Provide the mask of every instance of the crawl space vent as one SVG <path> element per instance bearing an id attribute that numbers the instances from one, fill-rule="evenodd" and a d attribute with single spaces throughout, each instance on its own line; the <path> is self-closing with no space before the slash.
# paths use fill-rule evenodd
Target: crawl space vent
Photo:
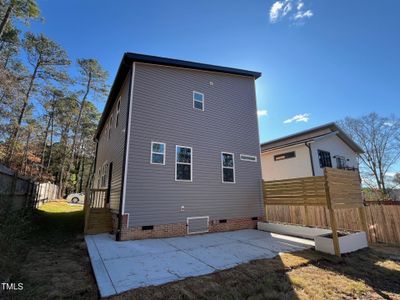
<path id="1" fill-rule="evenodd" d="M 209 217 L 207 216 L 203 216 L 199 217 L 188 217 L 187 220 L 187 233 L 190 234 L 203 233 L 208 232 L 209 222 Z"/>

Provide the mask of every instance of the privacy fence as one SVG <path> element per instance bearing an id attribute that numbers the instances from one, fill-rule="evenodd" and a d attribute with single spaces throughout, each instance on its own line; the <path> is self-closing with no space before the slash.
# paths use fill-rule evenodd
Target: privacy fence
<path id="1" fill-rule="evenodd" d="M 380 242 L 398 244 L 400 243 L 400 202 L 384 201 L 379 202 L 365 202 L 364 204 L 368 229 L 368 237 L 370 242 L 375 243 Z M 326 228 L 331 226 L 329 217 L 329 213 L 327 208 L 315 206 L 307 208 L 308 220 L 310 221 L 306 223 L 306 208 L 298 206 L 290 205 L 269 205 L 266 214 L 267 220 L 273 222 L 278 222 L 313 226 L 317 227 Z M 353 208 L 348 208 L 335 211 L 338 229 L 345 230 L 362 230 L 362 226 L 357 215 L 357 210 Z"/>
<path id="2" fill-rule="evenodd" d="M 326 168 L 323 176 L 299 178 L 264 182 L 264 202 L 266 206 L 266 221 L 289 223 L 326 228 L 336 228 L 340 230 L 365 230 L 368 234 L 369 241 L 373 243 L 379 242 L 388 243 L 400 243 L 400 205 L 395 202 L 363 202 L 361 193 L 360 180 L 357 172 Z"/>
<path id="3" fill-rule="evenodd" d="M 57 198 L 58 186 L 51 183 L 40 183 L 34 182 L 28 178 L 21 176 L 10 170 L 0 165 L 0 199 L 11 201 L 13 208 L 18 209 L 25 207 L 37 207 L 46 202 Z"/>

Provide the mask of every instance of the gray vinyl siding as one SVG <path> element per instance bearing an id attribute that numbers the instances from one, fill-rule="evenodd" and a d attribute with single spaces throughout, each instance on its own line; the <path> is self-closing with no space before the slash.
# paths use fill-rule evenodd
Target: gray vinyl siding
<path id="1" fill-rule="evenodd" d="M 107 160 L 108 163 L 113 162 L 113 167 L 110 196 L 110 208 L 115 211 L 119 210 L 121 188 L 122 186 L 122 177 L 124 158 L 125 136 L 128 100 L 129 96 L 129 81 L 130 75 L 128 75 L 114 104 L 110 115 L 108 116 L 106 124 L 107 124 L 112 114 L 113 120 L 110 139 L 108 139 L 107 125 L 104 126 L 99 138 L 97 154 L 96 169 L 94 184 L 94 187 L 97 187 L 98 171 Z M 121 97 L 119 120 L 117 129 L 115 126 L 116 122 L 116 117 L 118 98 Z"/>
<path id="2" fill-rule="evenodd" d="M 139 63 L 135 63 L 131 125 L 131 131 L 129 143 L 128 170 L 124 213 L 129 213 L 129 227 L 138 226 L 186 222 L 186 217 L 201 216 L 210 216 L 210 220 L 237 218 L 249 218 L 263 215 L 261 191 L 261 177 L 254 79 L 248 77 Z M 175 145 L 192 147 L 192 182 L 175 182 Z M 236 183 L 222 183 L 221 152 L 230 152 L 235 154 Z M 150 164 L 151 141 L 166 143 L 166 152 L 165 165 Z M 194 90 L 205 94 L 204 112 L 193 109 L 192 94 Z M 240 161 L 240 154 L 257 156 L 257 162 Z"/>

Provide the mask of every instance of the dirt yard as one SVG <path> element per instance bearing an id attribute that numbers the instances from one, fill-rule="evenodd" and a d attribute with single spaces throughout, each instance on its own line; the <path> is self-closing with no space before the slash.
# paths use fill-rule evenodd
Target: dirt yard
<path id="1" fill-rule="evenodd" d="M 377 246 L 346 256 L 340 259 L 327 255 L 323 255 L 311 250 L 281 255 L 275 259 L 254 261 L 225 271 L 172 283 L 161 286 L 137 289 L 112 298 L 117 299 L 400 299 L 400 247 Z M 25 216 L 24 231 L 15 230 L 14 239 L 20 235 L 19 243 L 14 246 L 16 251 L 2 252 L 0 275 L 12 282 L 23 282 L 24 290 L 0 294 L 0 298 L 27 299 L 98 299 L 97 288 L 93 277 L 82 234 L 83 222 L 82 206 L 71 205 L 58 201 L 45 204 L 31 216 Z M 0 226 L 4 235 L 4 228 L 10 230 L 10 226 L 2 222 Z M 0 250 L 7 249 L 3 238 L 1 240 Z"/>
<path id="2" fill-rule="evenodd" d="M 62 200 L 44 204 L 39 210 L 34 211 L 32 215 L 26 216 L 26 224 L 24 232 L 29 234 L 20 233 L 20 244 L 13 245 L 14 251 L 4 258 L 13 263 L 7 267 L 9 271 L 8 277 L 10 282 L 23 283 L 23 291 L 10 291 L 5 294 L 0 294 L 0 298 L 25 299 L 98 299 L 97 287 L 91 272 L 90 263 L 83 238 L 83 205 L 71 205 Z M 13 254 L 17 252 L 17 257 Z"/>

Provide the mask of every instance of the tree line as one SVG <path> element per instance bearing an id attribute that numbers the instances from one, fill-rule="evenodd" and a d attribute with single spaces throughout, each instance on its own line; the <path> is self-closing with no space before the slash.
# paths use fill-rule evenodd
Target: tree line
<path id="1" fill-rule="evenodd" d="M 83 191 L 89 184 L 94 162 L 95 146 L 93 139 L 100 115 L 95 103 L 103 101 L 108 91 L 107 80 L 109 75 L 95 58 L 83 58 L 71 61 L 62 46 L 41 33 L 36 34 L 28 31 L 29 22 L 41 20 L 40 10 L 35 0 L 2 0 L 0 6 L 0 162 L 21 174 L 31 177 L 38 181 L 52 181 L 60 186 L 60 195 L 70 191 Z"/>

